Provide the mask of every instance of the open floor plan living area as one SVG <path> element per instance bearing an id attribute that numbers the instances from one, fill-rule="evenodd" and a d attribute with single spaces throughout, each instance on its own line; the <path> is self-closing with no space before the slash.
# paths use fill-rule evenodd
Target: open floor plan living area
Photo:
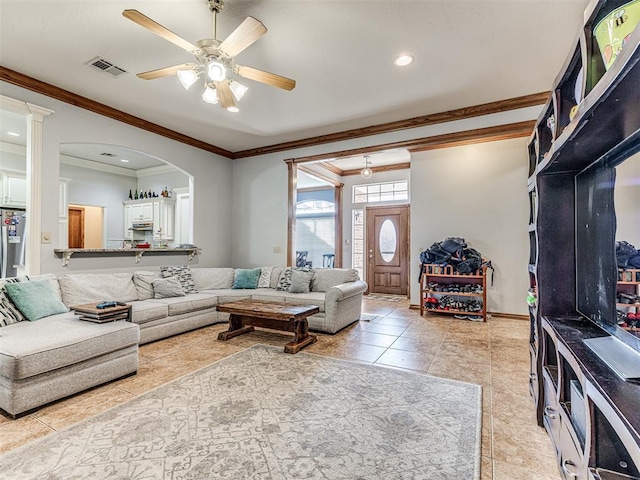
<path id="1" fill-rule="evenodd" d="M 110 0 L 102 2 L 0 0 L 0 480 L 58 479 L 469 480 L 640 480 L 640 110 L 640 0 L 297 1 L 293 0 Z"/>

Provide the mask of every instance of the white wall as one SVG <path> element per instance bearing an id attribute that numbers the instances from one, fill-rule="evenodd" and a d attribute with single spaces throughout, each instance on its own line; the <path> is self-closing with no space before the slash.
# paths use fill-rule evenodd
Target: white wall
<path id="1" fill-rule="evenodd" d="M 54 110 L 55 113 L 45 118 L 43 125 L 43 169 L 42 202 L 40 206 L 42 214 L 42 231 L 52 233 L 52 244 L 42 244 L 41 272 L 61 274 L 74 271 L 107 270 L 115 271 L 136 270 L 166 264 L 187 263 L 186 255 L 144 256 L 140 264 L 135 264 L 131 257 L 72 257 L 68 267 L 62 267 L 60 259 L 55 256 L 53 250 L 58 247 L 58 205 L 59 147 L 61 143 L 92 143 L 109 144 L 141 151 L 173 164 L 194 177 L 194 243 L 202 248 L 202 252 L 190 263 L 205 266 L 229 266 L 231 256 L 231 213 L 229 207 L 232 184 L 232 161 L 225 158 L 128 125 L 4 82 L 0 82 L 0 94 Z"/>
<path id="2" fill-rule="evenodd" d="M 60 176 L 69 179 L 67 190 L 68 203 L 101 207 L 105 208 L 106 232 L 108 240 L 124 240 L 124 210 L 122 202 L 127 199 L 129 190 L 137 188 L 137 180 L 133 177 L 98 171 L 91 169 L 60 163 Z"/>
<path id="3" fill-rule="evenodd" d="M 527 156 L 527 139 L 518 139 L 422 152 L 412 155 L 411 168 L 411 303 L 418 304 L 419 298 L 418 276 L 419 272 L 419 253 L 433 243 L 450 236 L 464 237 L 469 245 L 482 253 L 495 266 L 495 285 L 488 287 L 488 311 L 526 315 L 525 297 L 529 284 L 527 267 L 529 255 L 528 235 Z"/>

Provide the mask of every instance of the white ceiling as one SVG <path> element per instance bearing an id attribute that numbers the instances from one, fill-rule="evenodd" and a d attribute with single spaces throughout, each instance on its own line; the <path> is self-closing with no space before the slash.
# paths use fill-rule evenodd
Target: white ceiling
<path id="1" fill-rule="evenodd" d="M 218 39 L 224 39 L 249 14 L 265 24 L 269 33 L 236 57 L 236 62 L 296 79 L 297 87 L 289 92 L 242 79 L 250 89 L 239 105 L 241 111 L 235 114 L 201 101 L 199 83 L 186 92 L 175 77 L 147 81 L 136 78 L 135 73 L 192 61 L 193 56 L 121 16 L 123 9 L 136 9 L 191 42 L 212 36 L 212 19 L 204 0 L 1 0 L 0 5 L 0 65 L 220 147 L 236 151 L 459 108 L 548 90 L 572 46 L 587 0 L 428 0 L 416 1 L 332 0 L 228 0 L 218 19 Z M 98 55 L 130 72 L 116 79 L 83 65 Z M 405 51 L 415 56 L 415 63 L 402 69 L 393 65 L 393 58 Z"/>

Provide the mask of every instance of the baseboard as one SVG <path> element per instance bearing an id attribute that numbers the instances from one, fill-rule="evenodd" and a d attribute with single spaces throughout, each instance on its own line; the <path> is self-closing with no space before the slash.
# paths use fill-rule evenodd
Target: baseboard
<path id="1" fill-rule="evenodd" d="M 420 309 L 420 305 L 418 304 L 410 304 L 409 307 L 409 309 L 415 310 L 419 310 Z"/>
<path id="2" fill-rule="evenodd" d="M 514 318 L 512 319 L 526 320 L 527 322 L 531 318 L 527 315 L 520 314 L 516 314 L 497 312 L 489 312 L 489 314 L 493 317 Z"/>

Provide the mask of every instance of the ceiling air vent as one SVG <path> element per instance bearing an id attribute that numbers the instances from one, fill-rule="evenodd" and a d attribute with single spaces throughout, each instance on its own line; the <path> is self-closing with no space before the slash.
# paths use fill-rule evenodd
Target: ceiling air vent
<path id="1" fill-rule="evenodd" d="M 100 154 L 101 156 L 110 157 L 116 157 L 117 155 L 112 153 L 106 152 L 104 152 Z"/>
<path id="2" fill-rule="evenodd" d="M 84 64 L 108 74 L 116 78 L 117 78 L 127 73 L 127 71 L 121 68 L 114 65 L 110 62 L 101 57 L 95 57 L 95 58 Z"/>

